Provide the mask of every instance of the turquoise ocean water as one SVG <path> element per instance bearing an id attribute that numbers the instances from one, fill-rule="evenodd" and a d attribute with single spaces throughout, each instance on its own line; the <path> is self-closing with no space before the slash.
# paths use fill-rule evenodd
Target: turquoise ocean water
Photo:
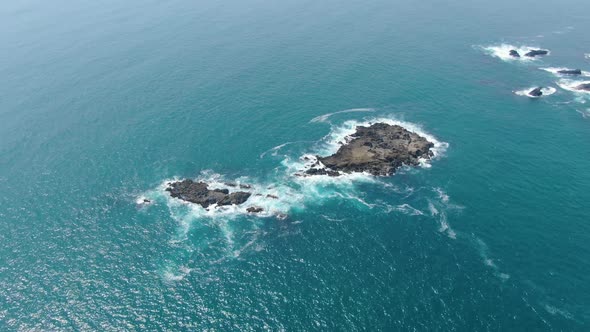
<path id="1" fill-rule="evenodd" d="M 572 84 L 539 67 L 566 67 L 590 70 L 589 2 L 585 1 L 355 1 L 52 1 L 32 0 L 0 3 L 0 307 L 0 331 L 242 330 L 589 331 L 590 323 L 590 96 L 563 89 Z M 302 179 L 292 176 L 303 154 L 324 154 L 357 124 L 372 120 L 399 122 L 439 141 L 438 158 L 423 167 L 404 170 L 390 178 Z M 209 212 L 168 199 L 161 186 L 173 178 L 197 178 L 215 182 L 238 181 L 280 198 L 260 201 L 267 210 L 287 218 L 246 216 L 237 209 Z M 532 61 L 502 59 L 502 44 L 551 49 L 550 56 Z M 540 85 L 557 89 L 553 95 L 534 100 L 512 92 Z M 135 202 L 145 197 L 154 202 L 144 207 Z"/>

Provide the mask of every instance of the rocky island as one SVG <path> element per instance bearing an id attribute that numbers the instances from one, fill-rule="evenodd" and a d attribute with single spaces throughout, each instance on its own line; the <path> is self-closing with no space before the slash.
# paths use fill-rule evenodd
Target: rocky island
<path id="1" fill-rule="evenodd" d="M 347 143 L 343 144 L 334 155 L 323 157 L 319 157 L 303 175 L 321 175 L 338 176 L 344 173 L 365 172 L 378 176 L 388 176 L 394 174 L 397 169 L 405 165 L 410 166 L 418 166 L 421 159 L 431 159 L 434 155 L 431 149 L 435 146 L 425 138 L 398 125 L 391 125 L 384 123 L 376 123 L 367 127 L 361 126 L 357 127 L 356 132 L 348 138 Z"/>
<path id="2" fill-rule="evenodd" d="M 196 182 L 190 179 L 186 179 L 181 181 L 169 183 L 169 185 L 166 189 L 172 197 L 180 199 L 189 202 L 198 204 L 205 208 L 215 204 L 220 206 L 225 205 L 237 205 L 246 202 L 252 193 L 240 191 L 230 193 L 228 189 L 208 189 L 208 185 L 203 182 Z"/>

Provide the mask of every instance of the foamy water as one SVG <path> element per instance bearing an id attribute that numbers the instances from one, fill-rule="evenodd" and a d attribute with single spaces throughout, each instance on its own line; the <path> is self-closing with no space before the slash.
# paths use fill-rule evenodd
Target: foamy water
<path id="1" fill-rule="evenodd" d="M 541 89 L 542 95 L 543 96 L 533 96 L 529 94 L 532 90 L 536 89 L 536 87 L 530 87 L 532 88 L 522 89 L 524 90 L 514 91 L 515 95 L 523 96 L 531 98 L 539 98 L 549 96 L 553 94 L 557 91 L 557 89 L 553 87 L 546 87 Z"/>
<path id="2" fill-rule="evenodd" d="M 171 182 L 180 181 L 180 177 L 163 180 L 158 187 L 143 193 L 136 198 L 136 203 L 145 207 L 158 204 L 166 205 L 171 216 L 178 223 L 178 237 L 174 241 L 185 241 L 194 224 L 204 222 L 219 229 L 228 246 L 227 255 L 231 258 L 235 253 L 233 237 L 235 236 L 232 226 L 232 220 L 241 217 L 267 218 L 272 217 L 283 219 L 295 211 L 302 211 L 309 205 L 316 205 L 328 200 L 347 200 L 361 208 L 382 210 L 386 213 L 400 213 L 410 216 L 421 216 L 425 213 L 418 208 L 405 203 L 392 206 L 379 202 L 368 201 L 361 193 L 357 192 L 357 184 L 370 184 L 385 187 L 389 186 L 380 178 L 367 173 L 359 173 L 343 174 L 337 177 L 325 176 L 297 176 L 301 171 L 310 168 L 317 160 L 316 155 L 326 156 L 335 153 L 341 145 L 350 140 L 350 136 L 355 133 L 358 126 L 369 126 L 376 123 L 384 123 L 401 126 L 425 138 L 434 144 L 432 160 L 423 160 L 420 166 L 429 168 L 433 160 L 441 157 L 448 147 L 448 143 L 439 140 L 418 125 L 388 117 L 380 117 L 361 120 L 349 120 L 337 125 L 333 125 L 328 133 L 311 147 L 308 153 L 301 156 L 287 155 L 281 162 L 278 172 L 266 181 L 247 176 L 231 178 L 210 170 L 202 171 L 194 180 L 208 184 L 209 189 L 225 189 L 230 192 L 241 191 L 251 192 L 251 197 L 244 203 L 239 205 L 223 206 L 212 205 L 207 208 L 171 197 L 166 190 Z M 441 231 L 452 238 L 457 237 L 446 220 L 445 207 L 448 203 L 449 197 L 438 187 L 434 192 L 443 211 L 436 215 Z M 191 270 L 173 266 L 162 274 L 169 281 L 181 280 Z M 288 142 L 270 149 L 267 153 L 273 153 L 294 142 Z M 264 210 L 259 213 L 247 213 L 249 207 L 259 207 Z M 320 119 L 328 119 L 328 114 Z M 407 190 L 399 193 L 406 195 Z"/>
<path id="3" fill-rule="evenodd" d="M 518 46 L 507 44 L 501 44 L 499 45 L 495 45 L 482 47 L 483 51 L 489 55 L 500 59 L 504 61 L 515 62 L 525 62 L 536 61 L 543 57 L 543 56 L 530 57 L 523 55 L 530 51 L 544 49 L 539 47 L 525 46 Z M 514 57 L 509 54 L 511 50 L 516 50 L 520 55 L 520 57 Z M 550 51 L 546 56 L 551 55 Z"/>
<path id="4" fill-rule="evenodd" d="M 576 87 L 582 84 L 590 84 L 590 80 L 581 80 L 561 79 L 563 80 L 559 80 L 556 84 L 563 89 L 566 90 L 570 91 L 582 96 L 586 96 L 590 95 L 590 91 L 580 90 L 576 89 Z"/>

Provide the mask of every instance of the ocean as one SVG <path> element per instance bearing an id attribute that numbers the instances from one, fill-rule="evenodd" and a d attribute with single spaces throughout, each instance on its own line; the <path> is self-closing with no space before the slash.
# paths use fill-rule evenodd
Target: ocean
<path id="1" fill-rule="evenodd" d="M 590 94 L 573 89 L 590 77 L 563 77 L 556 68 L 577 68 L 590 72 L 589 2 L 580 0 L 550 1 L 326 1 L 150 1 L 54 1 L 26 0 L 0 3 L 0 289 L 0 331 L 171 331 L 175 330 L 272 331 L 589 331 L 590 321 Z M 356 174 L 337 178 L 294 176 L 305 164 L 304 156 L 329 155 L 359 125 L 376 122 L 399 124 L 435 142 L 436 157 L 418 167 L 406 167 L 390 178 Z M 203 180 L 220 189 L 228 182 L 250 185 L 257 194 L 249 199 L 266 210 L 260 214 L 248 214 L 239 206 L 208 210 L 171 198 L 164 189 L 168 181 L 185 178 Z M 505 52 L 549 49 L 547 56 L 514 59 Z M 544 87 L 542 98 L 528 98 L 527 90 Z"/>

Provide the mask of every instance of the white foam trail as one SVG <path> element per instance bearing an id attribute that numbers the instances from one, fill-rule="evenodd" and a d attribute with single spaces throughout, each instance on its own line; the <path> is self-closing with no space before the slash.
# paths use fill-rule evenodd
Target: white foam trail
<path id="1" fill-rule="evenodd" d="M 552 315 L 560 315 L 567 319 L 572 320 L 573 320 L 573 315 L 569 312 L 566 310 L 557 308 L 557 307 L 549 305 L 550 304 L 545 304 L 544 307 L 546 311 Z"/>
<path id="2" fill-rule="evenodd" d="M 579 113 L 579 115 L 580 113 L 582 117 L 586 119 L 586 118 L 590 118 L 590 109 L 586 109 L 584 110 L 577 110 L 575 111 Z"/>
<path id="3" fill-rule="evenodd" d="M 557 76 L 574 77 L 588 77 L 590 76 L 590 72 L 586 71 L 581 71 L 581 75 L 562 74 L 558 72 L 560 71 L 567 70 L 572 70 L 571 68 L 561 67 L 546 67 L 542 68 L 538 68 L 540 69 L 551 73 Z"/>
<path id="4" fill-rule="evenodd" d="M 587 59 L 590 59 L 590 53 L 586 53 L 585 55 L 584 53 L 584 57 Z"/>
<path id="5" fill-rule="evenodd" d="M 586 80 L 586 81 L 570 80 L 566 79 L 563 79 L 557 82 L 558 87 L 559 85 L 562 89 L 567 90 L 582 95 L 586 95 L 590 94 L 590 91 L 579 90 L 575 88 L 581 84 L 590 84 L 590 81 Z"/>
<path id="6" fill-rule="evenodd" d="M 522 90 L 518 91 L 514 91 L 514 94 L 531 98 L 534 98 L 532 99 L 548 96 L 554 94 L 557 90 L 556 88 L 552 87 L 546 87 L 541 89 L 542 94 L 543 95 L 539 97 L 530 95 L 529 93 L 537 87 L 531 87 L 533 88 L 529 88 Z"/>
<path id="7" fill-rule="evenodd" d="M 525 62 L 534 61 L 539 59 L 539 56 L 534 57 L 530 57 L 523 55 L 532 50 L 536 50 L 543 49 L 538 47 L 522 46 L 516 46 L 508 44 L 501 44 L 499 45 L 495 45 L 483 47 L 482 48 L 484 52 L 491 56 L 496 57 L 504 61 Z M 513 57 L 508 53 L 512 50 L 516 50 L 520 55 L 520 57 Z M 550 51 L 549 53 L 546 55 L 550 55 Z"/>
<path id="8" fill-rule="evenodd" d="M 446 213 L 442 212 L 439 219 L 440 225 L 439 232 L 444 233 L 445 231 L 447 235 L 452 239 L 456 239 L 456 235 L 455 231 L 451 228 L 447 220 L 447 218 Z"/>
<path id="9" fill-rule="evenodd" d="M 442 202 L 446 204 L 447 203 L 448 203 L 450 198 L 441 188 L 437 187 L 432 189 L 437 193 L 439 198 L 441 201 Z"/>
<path id="10" fill-rule="evenodd" d="M 184 266 L 179 266 L 181 267 L 178 267 L 177 271 L 171 271 L 174 270 L 170 267 L 169 267 L 163 272 L 163 276 L 166 281 L 171 282 L 177 282 L 182 280 L 193 270 Z"/>
<path id="11" fill-rule="evenodd" d="M 338 114 L 344 113 L 361 112 L 374 112 L 375 110 L 371 108 L 355 108 L 353 109 L 349 109 L 335 112 L 329 113 L 315 117 L 309 122 L 326 122 L 326 120 L 332 116 Z"/>
<path id="12" fill-rule="evenodd" d="M 392 208 L 388 208 L 388 212 L 392 211 L 396 211 L 401 212 L 407 215 L 415 216 L 420 215 L 424 215 L 424 213 L 418 209 L 415 208 L 408 204 L 402 204 Z"/>
<path id="13" fill-rule="evenodd" d="M 499 268 L 494 261 L 494 260 L 489 257 L 489 251 L 488 247 L 484 241 L 477 237 L 474 237 L 475 243 L 479 252 L 480 256 L 482 259 L 485 265 L 489 267 L 493 270 L 495 275 L 503 281 L 505 281 L 510 278 L 510 274 L 502 273 Z"/>
<path id="14" fill-rule="evenodd" d="M 265 155 L 269 153 L 271 153 L 271 155 L 275 156 L 277 155 L 279 150 L 280 150 L 286 146 L 293 144 L 302 143 L 308 143 L 311 141 L 296 141 L 292 142 L 287 142 L 276 146 L 262 153 L 259 157 L 260 159 L 264 158 Z"/>

